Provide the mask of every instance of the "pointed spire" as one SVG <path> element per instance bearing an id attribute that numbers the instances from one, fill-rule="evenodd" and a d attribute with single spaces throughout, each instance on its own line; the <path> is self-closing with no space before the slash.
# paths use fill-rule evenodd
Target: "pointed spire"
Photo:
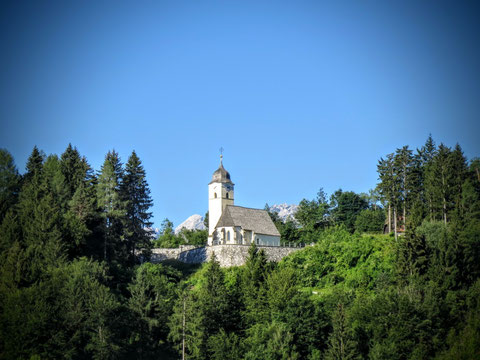
<path id="1" fill-rule="evenodd" d="M 220 152 L 220 166 L 223 166 L 223 152 L 224 150 L 222 146 L 219 150 Z"/>

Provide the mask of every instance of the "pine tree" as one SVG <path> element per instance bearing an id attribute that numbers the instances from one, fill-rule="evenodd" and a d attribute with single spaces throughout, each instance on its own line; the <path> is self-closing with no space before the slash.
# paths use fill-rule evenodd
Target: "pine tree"
<path id="1" fill-rule="evenodd" d="M 428 175 L 432 166 L 433 160 L 437 152 L 437 148 L 430 134 L 423 147 L 418 151 L 417 158 L 418 167 L 420 174 L 419 182 L 420 190 L 420 196 L 419 200 L 424 202 L 428 213 L 429 220 L 434 220 L 434 200 L 432 191 L 427 191 L 427 185 L 431 179 L 427 179 L 427 175 Z"/>
<path id="2" fill-rule="evenodd" d="M 458 231 L 464 225 L 465 209 L 462 205 L 462 190 L 464 183 L 467 178 L 468 174 L 467 161 L 459 144 L 456 144 L 455 149 L 451 152 L 449 162 L 450 171 L 452 172 L 450 194 L 451 192 L 450 206 L 452 209 L 452 220 L 455 226 L 455 231 Z"/>
<path id="3" fill-rule="evenodd" d="M 325 359 L 330 360 L 347 360 L 359 358 L 357 350 L 357 345 L 353 338 L 352 332 L 348 326 L 345 312 L 344 305 L 340 303 L 333 315 L 332 319 L 333 331 L 330 336 L 329 341 L 329 346 L 325 354 Z"/>
<path id="4" fill-rule="evenodd" d="M 97 203 L 101 211 L 101 215 L 103 219 L 103 226 L 104 230 L 102 255 L 102 259 L 110 261 L 116 258 L 121 258 L 126 255 L 123 250 L 123 222 L 126 210 L 124 202 L 121 200 L 120 191 L 121 172 L 119 170 L 121 167 L 119 159 L 116 153 L 109 152 L 107 155 L 98 178 L 97 191 Z"/>
<path id="5" fill-rule="evenodd" d="M 39 173 L 42 169 L 45 156 L 35 145 L 30 156 L 27 161 L 26 168 L 27 173 L 26 171 L 25 177 L 28 179 L 34 175 L 35 174 Z"/>
<path id="6" fill-rule="evenodd" d="M 451 188 L 453 174 L 449 159 L 450 159 L 451 149 L 444 145 L 440 144 L 438 151 L 432 160 L 432 164 L 428 167 L 426 177 L 426 189 L 428 196 L 432 198 L 432 202 L 434 213 L 434 219 L 441 218 L 446 225 L 448 218 L 448 214 L 450 210 Z"/>
<path id="7" fill-rule="evenodd" d="M 67 189 L 68 189 L 68 199 L 72 198 L 77 188 L 86 181 L 91 170 L 85 158 L 81 158 L 81 157 L 77 149 L 73 147 L 70 143 L 66 150 L 61 156 L 61 171 L 64 177 Z"/>
<path id="8" fill-rule="evenodd" d="M 130 261 L 133 265 L 135 261 L 135 251 L 139 249 L 143 249 L 143 255 L 148 257 L 151 246 L 152 232 L 151 227 L 153 223 L 150 221 L 152 214 L 149 210 L 152 205 L 152 200 L 150 196 L 150 192 L 146 178 L 146 173 L 135 151 L 133 151 L 125 167 L 125 172 L 121 186 L 121 191 L 122 199 L 126 205 L 125 230 L 125 235 Z"/>
<path id="9" fill-rule="evenodd" d="M 170 330 L 168 339 L 175 344 L 175 348 L 183 355 L 182 358 L 189 359 L 204 359 L 205 351 L 204 345 L 205 334 L 203 313 L 200 311 L 197 293 L 191 289 L 185 289 L 180 292 L 177 302 L 176 301 L 173 312 L 169 319 L 169 326 Z"/>
<path id="10" fill-rule="evenodd" d="M 13 157 L 8 151 L 4 149 L 0 149 L 0 225 L 8 210 L 12 205 L 16 203 L 18 199 L 18 195 L 20 184 L 20 177 L 16 168 Z"/>
<path id="11" fill-rule="evenodd" d="M 267 275 L 267 262 L 265 254 L 263 250 L 259 251 L 254 242 L 252 243 L 248 252 L 249 254 L 242 273 L 241 281 L 242 285 L 243 303 L 245 304 L 245 308 L 243 316 L 247 326 L 260 321 L 268 321 L 265 283 Z"/>
<path id="12" fill-rule="evenodd" d="M 207 335 L 210 336 L 218 332 L 222 328 L 228 331 L 228 315 L 229 309 L 228 304 L 227 291 L 224 280 L 224 274 L 220 267 L 219 263 L 216 258 L 215 254 L 213 254 L 205 274 L 206 282 L 199 295 L 199 299 L 201 306 L 201 310 L 204 316 L 204 327 Z"/>
<path id="13" fill-rule="evenodd" d="M 388 232 L 392 232 L 392 223 L 395 236 L 397 235 L 397 216 L 398 194 L 398 177 L 396 176 L 394 164 L 394 154 L 388 154 L 385 159 L 381 158 L 378 163 L 377 168 L 379 176 L 380 182 L 377 186 L 380 194 L 388 206 Z"/>
<path id="14" fill-rule="evenodd" d="M 397 149 L 394 160 L 394 166 L 396 175 L 398 179 L 399 186 L 398 191 L 398 198 L 399 204 L 402 208 L 402 219 L 404 229 L 406 232 L 407 216 L 407 210 L 410 206 L 410 194 L 412 191 L 412 170 L 413 162 L 412 151 L 406 146 L 402 147 L 404 148 Z"/>

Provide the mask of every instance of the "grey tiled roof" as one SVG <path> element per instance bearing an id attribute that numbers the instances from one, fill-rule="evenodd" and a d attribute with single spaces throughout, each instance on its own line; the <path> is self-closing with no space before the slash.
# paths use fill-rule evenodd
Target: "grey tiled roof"
<path id="1" fill-rule="evenodd" d="M 280 235 L 275 225 L 268 214 L 266 210 L 254 209 L 231 205 L 227 205 L 224 210 L 215 228 L 230 226 L 239 226 L 245 230 L 251 230 L 259 234 L 278 236 Z"/>

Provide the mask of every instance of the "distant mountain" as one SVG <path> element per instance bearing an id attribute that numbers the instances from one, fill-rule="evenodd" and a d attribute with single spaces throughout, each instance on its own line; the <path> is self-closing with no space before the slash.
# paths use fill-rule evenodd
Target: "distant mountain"
<path id="1" fill-rule="evenodd" d="M 205 230 L 206 228 L 204 224 L 204 219 L 201 215 L 195 214 L 188 218 L 183 222 L 175 228 L 175 234 L 176 234 L 180 233 L 181 229 L 185 228 L 189 230 Z"/>
<path id="2" fill-rule="evenodd" d="M 294 215 L 298 209 L 298 205 L 289 205 L 285 203 L 283 204 L 277 204 L 270 207 L 270 211 L 272 212 L 276 212 L 281 220 L 284 222 L 288 219 L 290 218 L 294 221 Z"/>

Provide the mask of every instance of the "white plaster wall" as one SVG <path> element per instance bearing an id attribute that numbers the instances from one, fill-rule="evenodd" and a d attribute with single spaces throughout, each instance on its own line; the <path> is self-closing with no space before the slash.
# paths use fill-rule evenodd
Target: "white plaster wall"
<path id="1" fill-rule="evenodd" d="M 221 183 L 213 183 L 208 185 L 209 201 L 209 235 L 208 242 L 211 246 L 213 238 L 212 235 L 213 231 L 221 216 L 224 209 L 227 205 L 234 205 L 234 190 L 229 192 L 229 199 L 226 199 L 226 191 Z M 215 199 L 215 192 L 218 195 Z"/>

